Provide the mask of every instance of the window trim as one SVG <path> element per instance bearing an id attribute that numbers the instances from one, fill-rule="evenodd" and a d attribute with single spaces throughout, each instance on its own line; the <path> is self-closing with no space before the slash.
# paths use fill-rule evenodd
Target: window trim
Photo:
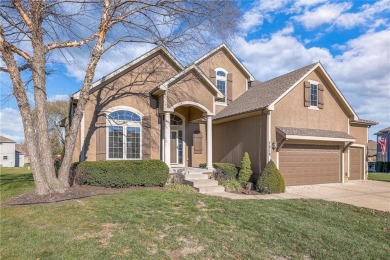
<path id="1" fill-rule="evenodd" d="M 308 81 L 310 84 L 310 106 L 307 108 L 310 109 L 315 110 L 319 110 L 318 104 L 319 90 L 319 82 L 311 80 L 308 80 Z M 317 103 L 316 105 L 312 105 L 312 85 L 315 85 L 317 89 L 317 94 L 316 92 L 317 96 L 316 94 L 317 97 L 316 102 Z"/>
<path id="2" fill-rule="evenodd" d="M 216 68 L 215 71 L 215 85 L 218 89 L 217 84 L 218 80 L 220 81 L 224 81 L 225 83 L 225 93 L 220 92 L 223 94 L 224 94 L 224 99 L 226 99 L 222 102 L 217 100 L 214 102 L 218 105 L 227 105 L 228 86 L 228 82 L 227 78 L 228 73 L 225 69 L 221 68 Z M 225 73 L 225 77 L 217 75 L 218 71 L 221 71 Z"/>
<path id="3" fill-rule="evenodd" d="M 142 126 L 143 118 L 143 114 L 141 113 L 137 110 L 133 108 L 124 106 L 119 106 L 109 109 L 106 113 L 106 160 L 142 160 L 143 158 L 143 151 L 142 147 L 143 137 L 143 131 Z M 109 158 L 109 127 L 112 126 L 118 126 L 122 127 L 122 132 L 124 136 L 122 143 L 123 151 L 123 157 L 121 158 Z M 139 127 L 140 131 L 140 157 L 138 158 L 127 158 L 127 127 Z M 108 115 L 119 110 L 125 110 L 136 114 L 140 117 L 140 121 L 139 122 L 133 121 L 127 121 L 129 122 L 123 124 L 119 124 L 113 120 L 109 119 L 108 120 Z"/>
<path id="4" fill-rule="evenodd" d="M 170 135 L 171 137 L 172 130 L 177 131 L 182 131 L 182 139 L 183 144 L 182 151 L 183 161 L 182 163 L 174 164 L 172 165 L 179 166 L 183 166 L 183 168 L 186 164 L 186 150 L 187 146 L 186 139 L 186 123 L 185 118 L 182 114 L 175 112 L 171 114 L 171 118 L 172 120 L 172 115 L 175 115 L 182 119 L 183 124 L 181 125 L 170 125 L 171 132 Z M 178 153 L 177 154 L 177 161 L 179 161 L 178 158 Z M 177 136 L 178 138 L 178 134 L 177 132 Z M 177 150 L 176 148 L 177 152 L 178 152 L 178 148 Z"/>

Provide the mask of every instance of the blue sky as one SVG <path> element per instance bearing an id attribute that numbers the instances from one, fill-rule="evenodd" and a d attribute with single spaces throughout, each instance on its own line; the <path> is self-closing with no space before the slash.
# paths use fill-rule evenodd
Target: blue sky
<path id="1" fill-rule="evenodd" d="M 362 1 L 300 0 L 296 1 L 280 0 L 242 1 L 240 5 L 243 15 L 236 34 L 227 44 L 258 80 L 263 81 L 317 61 L 321 62 L 353 108 L 361 118 L 377 121 L 380 125 L 370 128 L 370 139 L 375 137 L 371 134 L 390 125 L 390 0 Z M 55 63 L 51 63 L 48 67 L 51 73 L 48 77 L 48 99 L 64 99 L 79 89 L 89 54 L 82 49 L 76 49 L 62 57 L 54 57 Z M 23 131 L 20 117 L 15 100 L 11 97 L 12 89 L 6 74 L 0 74 L 1 84 L 0 133 L 17 141 L 23 141 Z M 139 45 L 114 48 L 103 57 L 97 69 L 95 79 L 103 76 L 149 50 L 152 46 Z"/>

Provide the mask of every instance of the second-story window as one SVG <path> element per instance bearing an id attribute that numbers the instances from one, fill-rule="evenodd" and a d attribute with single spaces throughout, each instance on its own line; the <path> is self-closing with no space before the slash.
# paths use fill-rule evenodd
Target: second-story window
<path id="1" fill-rule="evenodd" d="M 226 103 L 227 91 L 227 72 L 223 69 L 219 69 L 221 68 L 217 69 L 216 70 L 216 86 L 218 89 L 224 96 L 224 97 L 217 100 L 218 103 Z"/>

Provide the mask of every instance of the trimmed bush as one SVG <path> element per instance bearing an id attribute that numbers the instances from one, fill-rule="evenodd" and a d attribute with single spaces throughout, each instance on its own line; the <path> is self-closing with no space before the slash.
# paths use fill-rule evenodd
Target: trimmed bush
<path id="1" fill-rule="evenodd" d="M 218 184 L 224 187 L 226 192 L 233 191 L 240 191 L 242 190 L 242 186 L 240 182 L 236 179 L 222 179 L 218 181 Z"/>
<path id="2" fill-rule="evenodd" d="M 163 162 L 159 160 L 122 160 L 118 161 L 108 161 L 86 162 L 82 162 L 77 165 L 76 172 L 76 182 L 81 185 L 87 185 L 109 187 L 124 188 L 134 186 L 164 186 L 168 180 L 169 172 L 168 166 Z"/>
<path id="3" fill-rule="evenodd" d="M 285 192 L 285 182 L 283 177 L 278 169 L 272 160 L 270 161 L 269 161 L 264 169 L 260 175 L 260 176 L 257 182 L 256 188 L 259 192 L 264 193 L 272 194 L 273 193 L 281 193 Z"/>
<path id="4" fill-rule="evenodd" d="M 213 178 L 216 180 L 220 180 L 225 178 L 225 176 L 224 172 L 220 169 L 215 169 L 213 172 Z"/>
<path id="5" fill-rule="evenodd" d="M 251 168 L 251 163 L 249 155 L 246 151 L 243 156 L 243 158 L 241 162 L 241 168 L 239 172 L 238 178 L 242 185 L 245 185 L 250 179 L 253 173 L 252 169 Z"/>
<path id="6" fill-rule="evenodd" d="M 235 165 L 230 163 L 214 163 L 213 166 L 215 169 L 219 169 L 223 171 L 225 177 L 223 178 L 228 179 L 236 179 L 238 174 L 238 171 Z"/>
<path id="7" fill-rule="evenodd" d="M 206 169 L 207 165 L 206 163 L 201 163 L 200 165 L 199 163 L 199 168 Z"/>

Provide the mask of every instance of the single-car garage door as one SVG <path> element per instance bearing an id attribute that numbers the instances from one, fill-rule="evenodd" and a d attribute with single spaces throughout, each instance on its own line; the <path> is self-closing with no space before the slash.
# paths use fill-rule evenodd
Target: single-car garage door
<path id="1" fill-rule="evenodd" d="M 284 177 L 287 186 L 300 185 L 320 184 L 325 183 L 336 183 L 340 182 L 340 150 L 338 146 L 307 145 L 295 144 L 285 144 L 281 150 L 279 156 L 279 167 L 280 171 Z"/>
<path id="2" fill-rule="evenodd" d="M 361 180 L 363 177 L 363 148 L 350 147 L 350 173 L 349 180 Z"/>

